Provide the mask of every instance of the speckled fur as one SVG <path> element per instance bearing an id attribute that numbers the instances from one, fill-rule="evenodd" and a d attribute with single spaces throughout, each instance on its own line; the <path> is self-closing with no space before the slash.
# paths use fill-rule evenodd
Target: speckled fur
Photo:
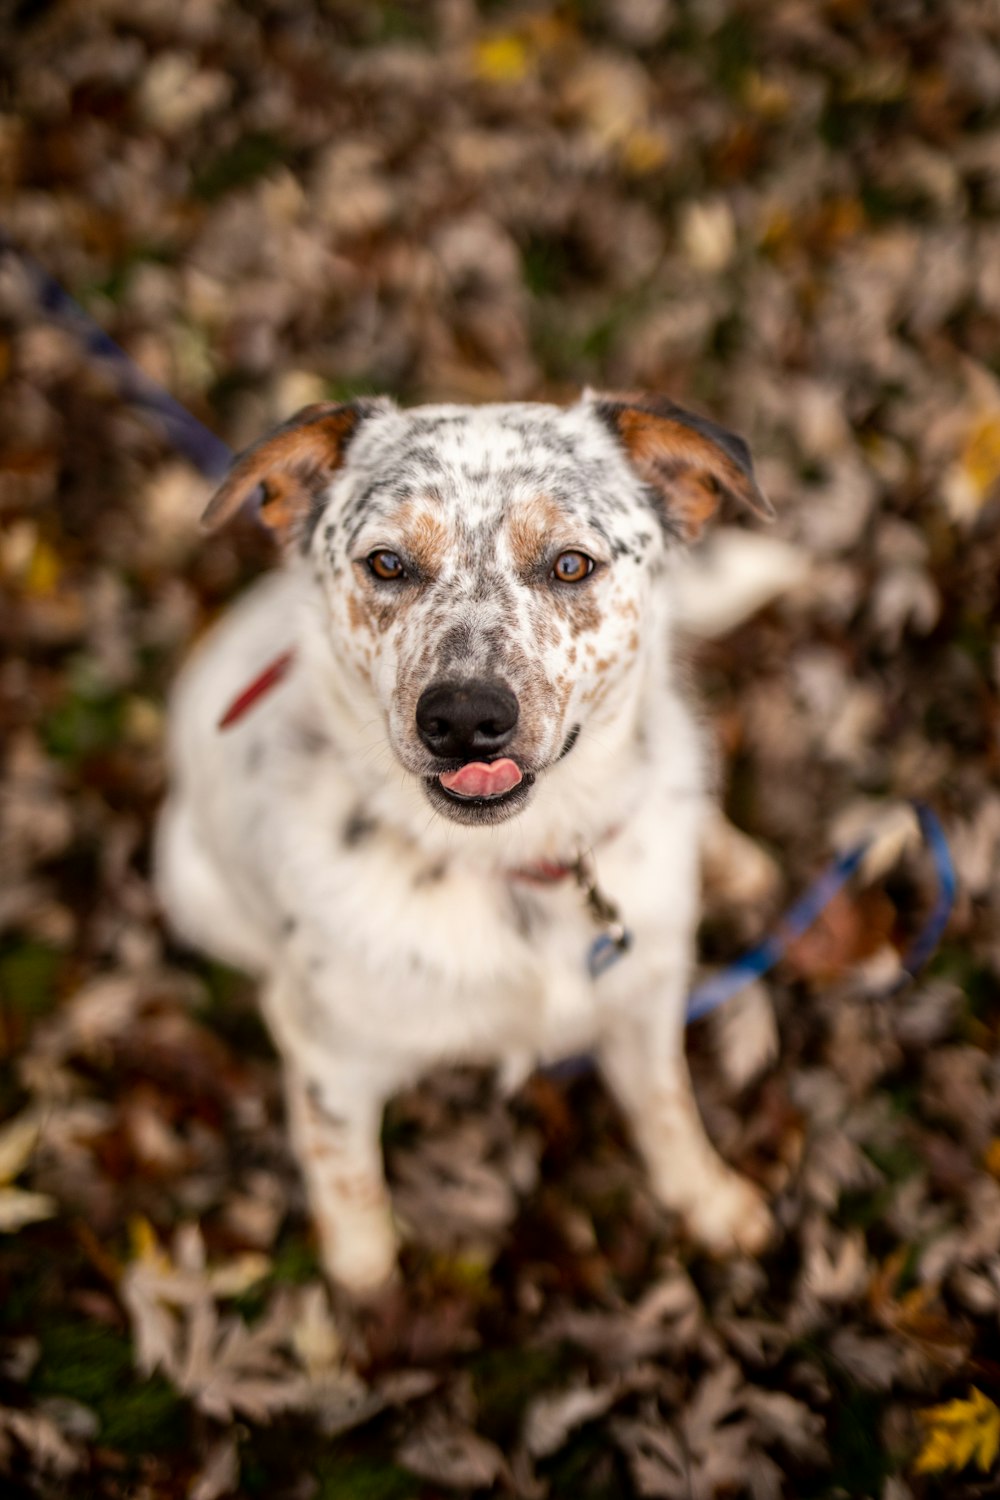
<path id="1" fill-rule="evenodd" d="M 328 435 L 315 411 L 282 429 L 275 520 L 286 541 L 286 566 L 251 589 L 202 645 L 179 681 L 171 712 L 172 787 L 158 835 L 159 890 L 177 931 L 212 954 L 261 975 L 266 1014 L 285 1061 L 290 1127 L 306 1176 L 329 1274 L 357 1291 L 380 1285 L 394 1268 L 396 1243 L 377 1141 L 382 1107 L 391 1093 L 443 1059 L 496 1060 L 512 1082 L 536 1063 L 590 1047 L 627 1112 L 659 1196 L 712 1248 L 759 1247 L 770 1223 L 758 1192 L 724 1165 L 706 1140 L 691 1094 L 683 1050 L 684 1001 L 696 918 L 704 759 L 695 725 L 675 687 L 669 640 L 671 576 L 680 538 L 702 521 L 721 490 L 759 498 L 739 440 L 666 404 L 585 396 L 577 405 L 437 406 L 405 412 L 384 401 L 336 411 Z M 445 678 L 499 678 L 517 695 L 521 712 L 509 754 L 534 783 L 518 811 L 504 820 L 463 827 L 428 799 L 435 767 L 415 728 L 420 692 Z M 572 881 L 536 889 L 510 875 L 541 860 L 564 862 L 577 842 L 595 849 L 602 886 L 619 902 L 636 937 L 633 950 L 596 983 L 585 970 L 593 930 Z M 228 732 L 216 728 L 221 711 L 279 650 L 295 648 L 295 669 Z M 271 472 L 266 441 L 241 462 L 215 508 L 223 514 Z M 583 550 L 598 566 L 582 584 L 560 585 L 550 574 L 557 554 Z M 411 576 L 401 584 L 377 581 L 364 561 L 377 548 L 400 553 Z"/>

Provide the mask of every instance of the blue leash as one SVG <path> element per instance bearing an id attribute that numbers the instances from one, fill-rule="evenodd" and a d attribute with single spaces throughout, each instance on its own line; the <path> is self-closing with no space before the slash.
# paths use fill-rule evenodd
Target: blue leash
<path id="1" fill-rule="evenodd" d="M 814 923 L 860 865 L 871 844 L 871 839 L 862 840 L 830 863 L 784 915 L 770 935 L 726 967 L 696 986 L 688 997 L 687 1018 L 689 1023 L 706 1015 L 774 967 L 790 946 Z M 935 903 L 924 924 L 902 957 L 902 973 L 889 992 L 895 992 L 920 971 L 937 947 L 951 913 L 956 893 L 956 875 L 947 840 L 937 815 L 926 804 L 914 803 L 922 834 L 931 854 L 937 879 Z"/>
<path id="2" fill-rule="evenodd" d="M 0 254 L 16 257 L 27 271 L 40 306 L 78 339 L 87 352 L 113 369 L 122 398 L 139 408 L 161 426 L 171 443 L 208 479 L 220 479 L 231 465 L 234 456 L 228 446 L 136 365 L 130 357 L 38 263 L 20 251 L 0 227 Z"/>
<path id="3" fill-rule="evenodd" d="M 859 867 L 873 840 L 868 837 L 833 859 L 784 915 L 768 937 L 694 988 L 689 994 L 686 1017 L 688 1025 L 715 1010 L 776 965 L 793 942 L 810 928 Z M 954 905 L 957 881 L 949 846 L 939 818 L 928 805 L 913 803 L 926 845 L 931 852 L 938 888 L 932 910 L 901 960 L 902 972 L 886 993 L 892 996 L 920 971 L 938 946 Z M 581 1052 L 539 1069 L 545 1076 L 566 1083 L 593 1069 L 593 1055 Z M 602 934 L 591 947 L 591 971 L 595 977 L 623 955 L 622 950 L 609 951 L 609 940 Z M 596 955 L 600 968 L 592 966 Z"/>
<path id="4" fill-rule="evenodd" d="M 226 444 L 148 376 L 128 355 L 41 266 L 18 250 L 0 228 L 0 253 L 18 257 L 29 273 L 40 305 L 78 338 L 88 352 L 113 367 L 122 397 L 160 423 L 171 443 L 206 477 L 218 480 L 228 469 L 234 456 Z M 768 937 L 690 991 L 687 1009 L 688 1023 L 701 1018 L 773 968 L 794 941 L 809 928 L 856 871 L 872 843 L 867 838 L 833 860 L 793 904 Z M 938 946 L 954 904 L 957 881 L 948 843 L 939 819 L 927 804 L 914 803 L 924 840 L 931 853 L 937 879 L 937 892 L 932 910 L 902 959 L 902 974 L 888 993 L 894 993 L 923 967 Z M 596 979 L 627 952 L 627 942 L 615 941 L 604 932 L 592 944 L 588 954 L 588 970 Z M 577 1071 L 583 1059 L 571 1058 L 546 1070 L 551 1076 L 566 1076 L 565 1070 Z"/>

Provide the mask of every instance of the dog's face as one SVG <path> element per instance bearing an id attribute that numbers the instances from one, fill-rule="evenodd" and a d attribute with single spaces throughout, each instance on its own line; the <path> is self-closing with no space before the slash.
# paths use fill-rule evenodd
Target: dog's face
<path id="1" fill-rule="evenodd" d="M 421 782 L 434 809 L 461 824 L 496 823 L 526 807 L 539 776 L 571 752 L 581 736 L 600 733 L 632 694 L 659 597 L 667 549 L 697 532 L 725 491 L 763 510 L 745 446 L 731 435 L 664 402 L 588 397 L 571 409 L 530 403 L 474 408 L 441 405 L 404 412 L 386 402 L 309 409 L 242 459 L 210 509 L 210 518 L 233 511 L 261 481 L 270 492 L 263 513 L 310 562 L 322 595 L 329 645 L 358 698 L 376 708 L 399 764 Z"/>

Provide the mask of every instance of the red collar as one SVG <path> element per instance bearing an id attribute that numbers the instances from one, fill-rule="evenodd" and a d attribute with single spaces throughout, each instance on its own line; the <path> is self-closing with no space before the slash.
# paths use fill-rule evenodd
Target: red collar
<path id="1" fill-rule="evenodd" d="M 592 875 L 592 855 L 589 851 L 580 855 L 571 862 L 563 863 L 543 859 L 529 865 L 513 868 L 507 872 L 508 878 L 527 881 L 534 884 L 545 885 L 554 884 L 572 876 L 579 881 L 582 875 L 585 879 L 589 871 L 582 868 L 587 864 Z M 616 838 L 621 830 L 621 825 L 613 825 L 599 837 L 596 842 L 602 845 Z"/>
<path id="2" fill-rule="evenodd" d="M 541 885 L 555 884 L 575 873 L 576 865 L 552 862 L 547 860 L 541 860 L 531 865 L 514 868 L 507 872 L 509 878 Z"/>
<path id="3" fill-rule="evenodd" d="M 278 684 L 286 675 L 294 663 L 295 651 L 290 649 L 283 652 L 269 663 L 231 702 L 219 720 L 217 727 L 220 731 L 228 729 L 240 719 L 263 696 Z"/>

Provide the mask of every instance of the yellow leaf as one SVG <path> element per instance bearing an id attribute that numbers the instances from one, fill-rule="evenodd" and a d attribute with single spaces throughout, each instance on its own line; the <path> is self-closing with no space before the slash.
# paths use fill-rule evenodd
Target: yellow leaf
<path id="1" fill-rule="evenodd" d="M 959 459 L 960 472 L 978 501 L 982 502 L 1000 479 L 1000 414 L 994 411 L 983 415 L 968 429 Z"/>
<path id="2" fill-rule="evenodd" d="M 496 34 L 479 42 L 474 50 L 474 70 L 477 76 L 486 81 L 498 83 L 517 82 L 524 78 L 530 70 L 533 60 L 523 37 L 513 32 Z"/>
<path id="3" fill-rule="evenodd" d="M 641 126 L 628 132 L 622 140 L 620 148 L 622 161 L 627 171 L 636 176 L 646 175 L 659 169 L 667 162 L 671 153 L 669 142 L 663 134 Z"/>
<path id="4" fill-rule="evenodd" d="M 167 1270 L 171 1267 L 169 1257 L 161 1246 L 155 1231 L 149 1220 L 142 1215 L 135 1215 L 130 1218 L 128 1226 L 133 1259 L 145 1262 L 161 1270 Z"/>
<path id="5" fill-rule="evenodd" d="M 773 78 L 769 78 L 754 70 L 749 72 L 743 80 L 743 91 L 745 102 L 752 111 L 760 117 L 769 121 L 776 121 L 786 118 L 793 101 L 791 92 L 784 83 Z"/>
<path id="6" fill-rule="evenodd" d="M 987 1147 L 984 1153 L 983 1164 L 987 1172 L 1000 1179 L 1000 1137 L 995 1137 Z"/>
<path id="7" fill-rule="evenodd" d="M 925 1440 L 914 1466 L 916 1473 L 931 1473 L 962 1470 L 973 1461 L 983 1474 L 991 1468 L 1000 1450 L 1000 1408 L 982 1392 L 970 1387 L 969 1400 L 958 1399 L 920 1412 L 920 1419 L 927 1430 Z"/>
<path id="8" fill-rule="evenodd" d="M 60 564 L 56 552 L 42 539 L 37 540 L 29 565 L 25 581 L 27 592 L 33 596 L 46 596 L 53 593 L 58 582 L 60 571 Z"/>

